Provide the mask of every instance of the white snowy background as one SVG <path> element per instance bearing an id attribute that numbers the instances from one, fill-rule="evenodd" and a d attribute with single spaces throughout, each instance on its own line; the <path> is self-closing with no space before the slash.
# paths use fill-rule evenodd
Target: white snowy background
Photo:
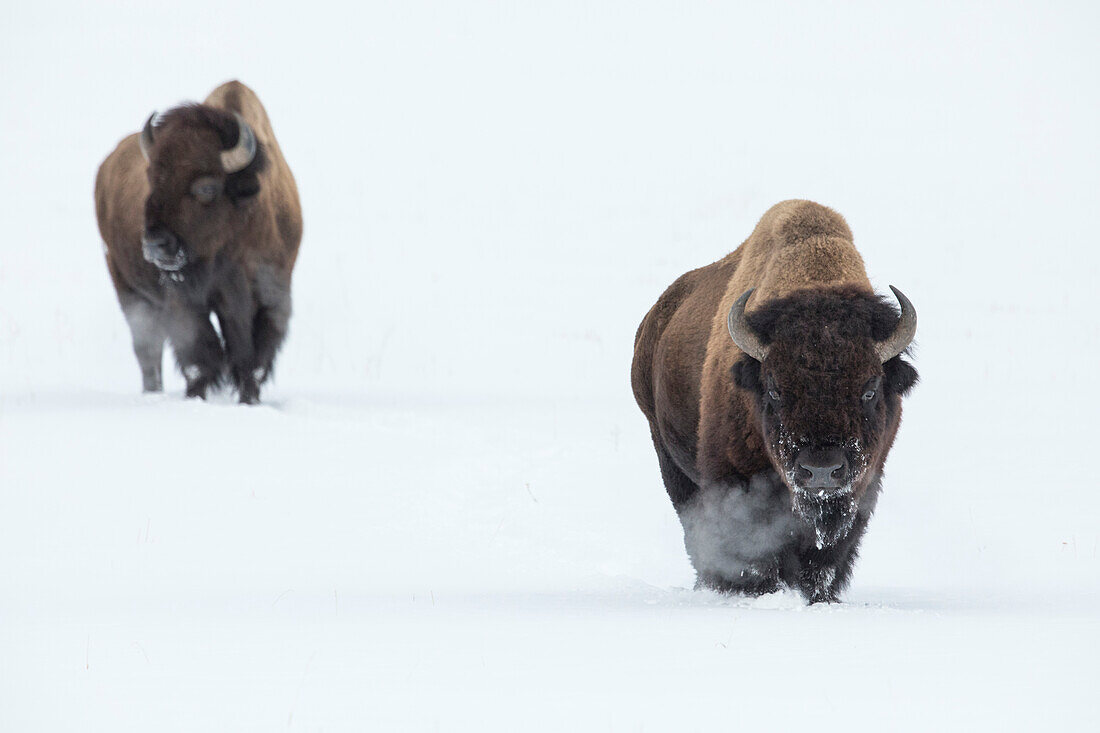
<path id="1" fill-rule="evenodd" d="M 765 724 L 773 729 L 1089 729 L 1098 718 L 1100 475 L 1097 384 L 1100 179 L 1100 11 L 1095 3 L 588 3 L 170 3 L 6 3 L 0 18 L 0 731 L 718 730 Z M 628 377 L 636 324 L 673 279 L 736 248 L 770 204 L 790 197 L 812 198 L 845 214 L 877 288 L 897 284 L 919 308 L 918 387 L 908 402 L 880 503 L 844 604 L 808 607 L 789 593 L 751 601 L 691 591 L 693 576 Z M 98 163 L 153 110 L 196 99 L 231 77 L 249 83 L 263 99 L 300 187 L 306 221 L 290 335 L 261 408 L 183 401 L 175 373 L 164 396 L 146 397 L 103 262 L 91 197 Z"/>

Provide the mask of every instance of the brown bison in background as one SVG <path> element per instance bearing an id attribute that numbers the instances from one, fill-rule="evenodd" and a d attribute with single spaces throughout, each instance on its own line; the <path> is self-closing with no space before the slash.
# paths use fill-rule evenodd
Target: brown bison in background
<path id="1" fill-rule="evenodd" d="M 302 233 L 302 217 L 295 180 L 283 157 L 262 104 L 248 87 L 234 80 L 215 89 L 202 105 L 182 105 L 146 122 L 143 132 L 125 137 L 99 168 L 95 190 L 97 219 L 106 247 L 106 263 L 131 332 L 145 391 L 162 390 L 161 365 L 164 341 L 169 339 L 187 383 L 186 396 L 203 398 L 229 374 L 243 403 L 257 403 L 261 384 L 271 375 L 274 357 L 286 334 L 291 310 L 291 276 Z M 221 337 L 211 324 L 211 312 L 218 318 Z"/>
<path id="2" fill-rule="evenodd" d="M 636 399 L 649 422 L 664 482 L 684 529 L 686 547 L 697 573 L 697 586 L 753 594 L 772 592 L 785 583 L 812 601 L 835 601 L 848 582 L 860 540 L 876 504 L 884 463 L 901 421 L 901 399 L 917 381 L 916 370 L 901 357 L 915 334 L 916 314 L 912 304 L 895 288 L 901 312 L 874 294 L 845 220 L 836 212 L 809 201 L 785 201 L 771 208 L 739 249 L 715 263 L 683 275 L 662 296 L 645 317 L 636 335 L 631 381 Z"/>

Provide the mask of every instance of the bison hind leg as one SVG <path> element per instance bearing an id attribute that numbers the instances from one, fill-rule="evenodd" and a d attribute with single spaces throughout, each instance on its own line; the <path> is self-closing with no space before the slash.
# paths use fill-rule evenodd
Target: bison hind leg
<path id="1" fill-rule="evenodd" d="M 682 509 L 698 492 L 698 486 L 680 469 L 663 443 L 662 437 L 656 427 L 651 425 L 651 432 L 664 485 L 675 509 L 679 513 Z"/>
<path id="2" fill-rule="evenodd" d="M 167 336 L 160 308 L 136 296 L 124 300 L 122 308 L 131 331 L 133 350 L 142 373 L 142 387 L 144 392 L 161 392 L 163 388 L 162 373 L 163 349 Z"/>
<path id="3" fill-rule="evenodd" d="M 252 377 L 260 384 L 267 380 L 273 372 L 274 360 L 287 334 L 291 310 L 291 297 L 288 283 L 277 273 L 269 268 L 259 270 L 256 282 L 258 305 L 252 324 L 252 337 L 255 353 L 255 366 Z"/>

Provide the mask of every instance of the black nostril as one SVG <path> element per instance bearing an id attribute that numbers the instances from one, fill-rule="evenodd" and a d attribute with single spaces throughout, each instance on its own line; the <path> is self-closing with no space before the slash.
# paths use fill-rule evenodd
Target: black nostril
<path id="1" fill-rule="evenodd" d="M 800 464 L 800 468 L 812 477 L 816 479 L 835 478 L 842 478 L 842 464 L 834 464 L 823 466 Z"/>
<path id="2" fill-rule="evenodd" d="M 838 488 L 846 479 L 849 472 L 848 462 L 842 451 L 838 449 L 805 449 L 799 453 L 796 462 L 798 469 L 795 476 L 805 485 L 812 488 Z"/>

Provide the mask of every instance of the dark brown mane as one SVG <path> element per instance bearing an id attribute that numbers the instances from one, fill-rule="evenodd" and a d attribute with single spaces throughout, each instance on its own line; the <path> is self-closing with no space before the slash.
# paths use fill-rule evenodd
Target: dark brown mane
<path id="1" fill-rule="evenodd" d="M 236 120 L 230 112 L 207 105 L 194 103 L 185 103 L 161 113 L 154 121 L 154 134 L 169 134 L 181 130 L 213 130 L 217 136 L 222 149 L 229 149 L 237 142 L 238 130 Z M 229 177 L 243 179 L 251 176 L 258 176 L 269 166 L 264 144 L 257 140 L 257 148 L 255 156 L 249 166 Z"/>
<path id="2" fill-rule="evenodd" d="M 839 340 L 870 339 L 876 341 L 884 340 L 894 329 L 900 316 L 897 308 L 884 297 L 851 286 L 805 289 L 768 302 L 748 314 L 749 323 L 767 345 L 780 336 L 802 341 L 816 338 L 828 329 Z"/>

